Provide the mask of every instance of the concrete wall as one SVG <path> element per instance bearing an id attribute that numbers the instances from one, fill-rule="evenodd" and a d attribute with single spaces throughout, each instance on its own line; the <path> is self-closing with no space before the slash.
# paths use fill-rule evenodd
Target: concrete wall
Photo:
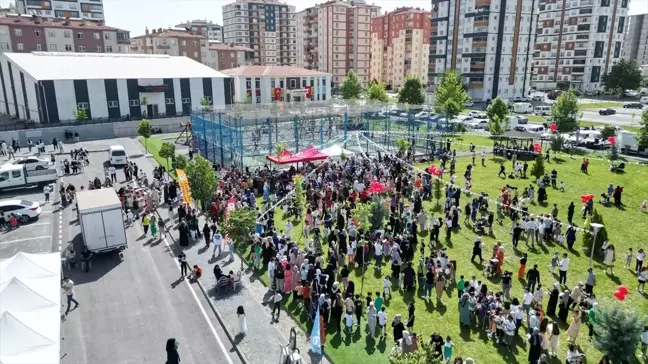
<path id="1" fill-rule="evenodd" d="M 132 121 L 128 122 L 110 123 L 87 125 L 65 125 L 57 127 L 50 127 L 28 130 L 2 132 L 0 140 L 5 140 L 9 145 L 12 138 L 19 140 L 22 147 L 26 147 L 29 138 L 34 144 L 41 138 L 45 144 L 51 144 L 53 138 L 65 141 L 65 131 L 68 130 L 79 133 L 80 141 L 116 138 L 117 137 L 133 137 L 138 136 L 137 129 L 139 121 Z M 177 117 L 179 118 L 156 119 L 150 120 L 154 128 L 161 128 L 163 133 L 169 133 L 180 132 L 185 128 L 181 125 L 188 121 L 190 117 Z"/>

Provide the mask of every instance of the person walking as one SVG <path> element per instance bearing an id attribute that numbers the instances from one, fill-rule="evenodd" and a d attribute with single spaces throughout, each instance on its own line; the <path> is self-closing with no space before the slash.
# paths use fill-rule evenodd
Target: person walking
<path id="1" fill-rule="evenodd" d="M 114 166 L 111 166 L 108 168 L 110 176 L 112 182 L 115 183 L 117 182 L 116 171 L 116 170 Z"/>
<path id="2" fill-rule="evenodd" d="M 560 262 L 559 263 L 559 284 L 566 284 L 568 268 L 570 260 L 569 259 L 567 253 L 564 253 Z"/>
<path id="3" fill-rule="evenodd" d="M 376 310 L 373 302 L 369 302 L 366 313 L 369 332 L 371 338 L 375 337 L 375 332 L 377 320 L 377 312 Z"/>
<path id="4" fill-rule="evenodd" d="M 156 238 L 157 232 L 157 217 L 156 219 L 155 215 L 152 215 L 150 219 L 150 226 L 151 236 L 154 238 Z"/>
<path id="5" fill-rule="evenodd" d="M 159 232 L 160 232 L 160 239 L 164 239 L 165 237 L 165 224 L 163 219 L 161 218 L 159 218 L 157 223 Z"/>
<path id="6" fill-rule="evenodd" d="M 145 212 L 142 218 L 142 224 L 144 231 L 143 237 L 144 235 L 145 237 L 148 233 L 149 227 L 151 223 L 151 218 Z"/>
<path id="7" fill-rule="evenodd" d="M 245 311 L 243 306 L 238 306 L 237 310 L 238 324 L 239 335 L 246 335 L 247 331 L 247 323 Z"/>
<path id="8" fill-rule="evenodd" d="M 75 303 L 74 309 L 73 307 L 72 310 L 76 309 L 79 305 L 79 302 L 74 299 L 74 289 L 73 291 L 74 286 L 74 282 L 68 277 L 64 277 L 62 285 L 62 288 L 67 297 L 67 308 L 65 314 L 66 316 L 71 311 L 70 308 L 72 302 Z"/>
<path id="9" fill-rule="evenodd" d="M 537 268 L 538 268 L 537 264 L 532 267 L 533 268 L 528 271 L 526 275 L 527 283 L 527 287 L 532 293 L 535 289 L 535 285 L 540 283 L 540 274 Z M 519 276 L 518 274 L 518 278 L 520 278 Z M 526 257 L 526 252 L 525 255 Z"/>
<path id="10" fill-rule="evenodd" d="M 270 317 L 274 319 L 275 310 L 277 313 L 276 322 L 280 321 L 279 320 L 280 314 L 280 310 L 281 302 L 283 298 L 282 294 L 277 290 L 274 291 L 273 300 L 273 307 L 271 315 L 272 316 Z"/>
<path id="11" fill-rule="evenodd" d="M 222 250 L 223 238 L 219 231 L 215 231 L 212 240 L 212 242 L 214 245 L 213 251 L 212 258 L 216 257 L 216 253 L 218 250 L 218 256 L 220 257 Z"/>
<path id="12" fill-rule="evenodd" d="M 175 338 L 170 338 L 169 340 L 168 338 L 166 345 L 167 359 L 165 364 L 179 364 L 180 362 L 180 358 L 178 353 L 179 343 Z"/>
<path id="13" fill-rule="evenodd" d="M 45 203 L 47 203 L 50 201 L 50 197 L 51 189 L 50 185 L 46 185 L 43 187 L 43 191 L 45 198 Z"/>

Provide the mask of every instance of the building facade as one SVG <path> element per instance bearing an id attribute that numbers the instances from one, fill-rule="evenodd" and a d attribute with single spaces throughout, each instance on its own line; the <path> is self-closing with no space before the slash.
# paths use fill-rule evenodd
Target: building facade
<path id="1" fill-rule="evenodd" d="M 0 18 L 0 52 L 13 52 L 17 53 L 39 51 L 62 52 L 116 53 L 128 53 L 130 48 L 130 35 L 128 31 L 104 25 L 103 21 L 91 22 L 83 20 L 55 19 L 17 15 L 8 15 Z"/>
<path id="2" fill-rule="evenodd" d="M 204 20 L 193 20 L 180 24 L 176 25 L 176 28 L 182 28 L 205 36 L 211 41 L 223 42 L 223 27 L 210 21 Z"/>
<path id="3" fill-rule="evenodd" d="M 515 2 L 511 0 L 432 0 L 428 78 L 428 83 L 432 90 L 440 81 L 439 75 L 447 69 L 456 69 L 465 77 L 465 81 L 469 86 L 469 95 L 474 100 L 486 100 L 499 96 L 504 98 L 521 97 L 526 95 L 531 83 L 531 73 L 533 53 L 533 41 L 536 25 L 533 9 L 537 7 L 537 0 L 519 0 Z"/>
<path id="4" fill-rule="evenodd" d="M 629 60 L 635 60 L 640 65 L 648 65 L 648 13 L 628 16 L 627 27 L 625 31 L 624 42 L 622 53 L 622 57 Z"/>
<path id="5" fill-rule="evenodd" d="M 255 65 L 296 65 L 295 7 L 276 0 L 238 0 L 222 7 L 223 17 L 223 43 L 230 43 L 252 49 L 254 53 L 253 61 Z"/>
<path id="6" fill-rule="evenodd" d="M 403 85 L 408 75 L 413 75 L 419 78 L 423 84 L 427 84 L 429 57 L 430 33 L 430 12 L 416 8 L 401 8 L 394 11 L 372 19 L 371 34 L 371 58 L 370 79 L 385 83 L 389 88 L 395 89 Z"/>
<path id="7" fill-rule="evenodd" d="M 545 90 L 575 88 L 584 92 L 591 92 L 602 88 L 601 81 L 603 76 L 621 56 L 627 20 L 629 0 L 540 0 L 537 34 L 535 43 L 533 81 L 534 86 L 539 90 Z"/>
<path id="8" fill-rule="evenodd" d="M 104 20 L 103 0 L 16 0 L 16 9 L 20 14 L 37 15 L 48 18 L 73 18 L 89 20 Z"/>
<path id="9" fill-rule="evenodd" d="M 131 52 L 142 54 L 161 54 L 173 56 L 186 56 L 198 62 L 204 63 L 207 61 L 209 44 L 206 36 L 192 32 L 181 30 L 159 28 L 150 30 L 146 27 L 145 34 L 141 36 L 133 37 L 131 41 Z"/>
<path id="10" fill-rule="evenodd" d="M 227 44 L 212 42 L 210 42 L 208 49 L 208 56 L 204 64 L 217 70 L 224 70 L 253 64 L 254 52 L 252 49 L 231 44 Z"/>
<path id="11" fill-rule="evenodd" d="M 290 66 L 248 66 L 221 71 L 226 75 L 233 78 L 234 90 L 234 102 L 239 103 L 249 102 L 255 104 L 278 102 L 321 101 L 331 100 L 331 74 Z"/>
<path id="12" fill-rule="evenodd" d="M 334 0 L 307 9 L 297 14 L 297 42 L 298 66 L 317 70 L 333 74 L 333 84 L 340 85 L 350 70 L 354 71 L 363 85 L 367 85 L 370 81 L 371 51 L 371 19 L 379 15 L 380 7 L 366 4 L 363 0 Z"/>
<path id="13" fill-rule="evenodd" d="M 0 111 L 23 120 L 32 120 L 36 122 L 51 123 L 75 119 L 75 110 L 84 109 L 89 119 L 136 119 L 147 116 L 152 117 L 189 115 L 193 109 L 201 108 L 201 100 L 206 99 L 213 103 L 214 108 L 220 108 L 232 103 L 232 90 L 231 79 L 221 73 L 186 58 L 155 55 L 130 55 L 33 52 L 35 53 L 4 53 L 0 55 Z"/>

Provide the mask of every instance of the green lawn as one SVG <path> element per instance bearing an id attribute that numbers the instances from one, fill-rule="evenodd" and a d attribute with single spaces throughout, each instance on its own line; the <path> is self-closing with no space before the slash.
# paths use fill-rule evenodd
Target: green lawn
<path id="1" fill-rule="evenodd" d="M 169 167 L 171 162 L 159 156 L 159 152 L 163 142 L 168 141 L 169 137 L 157 136 L 152 136 L 145 141 L 144 138 L 140 137 L 139 140 L 142 145 L 146 147 L 149 153 L 159 164 L 164 166 L 169 174 L 174 178 L 176 177 L 175 169 Z"/>
<path id="2" fill-rule="evenodd" d="M 583 103 L 579 104 L 579 109 L 582 110 L 596 109 L 613 108 L 618 108 L 623 106 L 623 103 L 619 102 L 596 102 L 594 103 Z"/>
<path id="3" fill-rule="evenodd" d="M 593 194 L 598 197 L 609 183 L 624 186 L 624 208 L 604 207 L 597 203 L 594 207 L 603 215 L 610 241 L 616 246 L 617 258 L 614 278 L 604 273 L 598 256 L 594 265 L 598 278 L 595 291 L 602 305 L 612 302 L 612 294 L 619 284 L 626 284 L 631 291 L 626 304 L 644 313 L 648 312 L 648 302 L 645 297 L 635 292 L 636 280 L 632 271 L 622 268 L 624 255 L 629 247 L 636 251 L 641 247 L 645 248 L 645 224 L 647 215 L 638 211 L 641 202 L 648 197 L 647 166 L 627 165 L 625 174 L 614 174 L 608 171 L 608 162 L 591 160 L 589 174 L 584 174 L 579 171 L 580 160 L 566 156 L 545 165 L 548 173 L 553 167 L 558 170 L 558 180 L 566 182 L 566 192 L 548 189 L 549 202 L 547 206 L 531 205 L 530 213 L 549 213 L 552 203 L 558 204 L 560 219 L 566 220 L 567 205 L 573 200 L 577 207 L 574 221 L 582 227 L 580 196 L 584 194 Z M 494 345 L 483 333 L 473 329 L 470 333 L 459 330 L 456 290 L 449 290 L 441 305 L 437 305 L 435 300 L 427 301 L 414 294 L 395 293 L 393 298 L 387 302 L 389 321 L 398 313 L 407 316 L 407 303 L 415 301 L 417 316 L 415 330 L 423 340 L 428 340 L 432 331 L 439 331 L 444 337 L 450 334 L 456 346 L 455 356 L 472 357 L 480 363 L 526 363 L 528 354 L 526 341 L 518 337 L 516 347 L 512 352 Z M 524 252 L 529 252 L 528 267 L 538 263 L 541 274 L 541 280 L 547 291 L 557 279 L 557 275 L 551 276 L 547 266 L 554 251 L 569 253 L 571 260 L 567 286 L 570 290 L 579 280 L 584 280 L 588 263 L 589 251 L 583 251 L 582 234 L 578 234 L 575 250 L 569 251 L 564 247 L 552 244 L 531 250 L 521 241 L 518 251 L 513 249 L 509 232 L 510 225 L 507 219 L 503 226 L 495 225 L 493 236 L 484 237 L 484 258 L 489 258 L 490 249 L 498 238 L 505 245 L 505 260 L 504 269 L 517 272 L 519 256 Z M 337 363 L 367 362 L 376 363 L 388 363 L 388 355 L 392 347 L 390 329 L 386 344 L 381 344 L 367 337 L 364 323 L 360 329 L 350 335 L 331 333 L 327 335 L 325 352 Z M 450 257 L 458 262 L 458 275 L 464 275 L 468 279 L 474 275 L 496 290 L 499 285 L 499 279 L 485 279 L 482 274 L 483 266 L 470 264 L 472 242 L 476 235 L 468 228 L 464 227 L 454 234 L 450 243 L 442 242 Z M 486 167 L 476 166 L 473 170 L 473 192 L 488 192 L 493 199 L 497 196 L 497 190 L 506 184 L 516 186 L 521 190 L 529 184 L 529 180 L 504 180 L 496 177 L 501 159 L 488 157 Z M 370 265 L 364 275 L 358 268 L 353 272 L 351 279 L 355 281 L 357 290 L 362 289 L 364 295 L 368 292 L 382 291 L 382 278 L 391 271 L 388 267 L 380 272 Z M 583 325 L 577 342 L 586 354 L 590 363 L 596 363 L 602 355 L 587 341 L 587 326 Z M 308 330 L 306 317 L 299 305 L 287 297 L 286 304 L 287 310 Z M 457 173 L 460 177 L 471 158 L 465 157 L 457 159 Z M 300 224 L 293 228 L 291 237 L 304 246 Z M 564 361 L 568 341 L 563 333 L 560 343 L 560 359 Z M 524 282 L 514 280 L 513 296 L 521 297 Z M 284 229 L 282 214 L 279 210 L 275 215 L 277 228 Z M 435 202 L 424 202 L 425 211 L 435 210 Z M 461 199 L 462 210 L 468 199 L 464 194 Z M 418 240 L 427 242 L 426 234 L 422 234 Z M 267 285 L 268 279 L 264 272 L 262 279 Z M 561 325 L 561 332 L 565 332 L 567 325 Z M 463 178 L 457 177 L 458 183 L 463 184 Z M 419 165 L 422 169 L 428 165 Z M 419 255 L 417 248 L 416 262 Z M 556 360 L 549 362 L 560 363 Z"/>

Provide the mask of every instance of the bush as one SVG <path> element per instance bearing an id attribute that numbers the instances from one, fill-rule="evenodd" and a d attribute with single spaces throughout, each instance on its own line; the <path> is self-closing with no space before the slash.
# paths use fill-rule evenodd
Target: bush
<path id="1" fill-rule="evenodd" d="M 538 155 L 535 160 L 534 164 L 533 164 L 531 169 L 530 174 L 535 177 L 536 180 L 544 176 L 545 172 L 544 160 L 542 156 L 543 155 Z"/>
<path id="2" fill-rule="evenodd" d="M 592 231 L 590 223 L 598 223 L 604 225 L 603 217 L 598 211 L 598 210 L 594 208 L 592 216 L 587 219 L 583 227 L 586 230 Z M 594 248 L 599 249 L 603 242 L 608 239 L 608 235 L 605 226 L 598 232 L 596 242 Z M 595 235 L 588 233 L 583 233 L 582 240 L 583 246 L 591 250 L 592 243 Z"/>
<path id="3" fill-rule="evenodd" d="M 626 309 L 622 304 L 618 303 L 600 309 L 597 315 L 598 322 L 595 326 L 595 334 L 593 340 L 594 347 L 608 356 L 613 363 L 628 363 L 634 358 L 636 348 L 640 341 L 640 337 L 645 323 L 645 317 L 640 317 L 638 309 Z"/>
<path id="4" fill-rule="evenodd" d="M 188 163 L 188 159 L 183 155 L 175 155 L 172 161 L 172 165 L 173 169 L 180 169 L 184 170 L 187 167 Z"/>

